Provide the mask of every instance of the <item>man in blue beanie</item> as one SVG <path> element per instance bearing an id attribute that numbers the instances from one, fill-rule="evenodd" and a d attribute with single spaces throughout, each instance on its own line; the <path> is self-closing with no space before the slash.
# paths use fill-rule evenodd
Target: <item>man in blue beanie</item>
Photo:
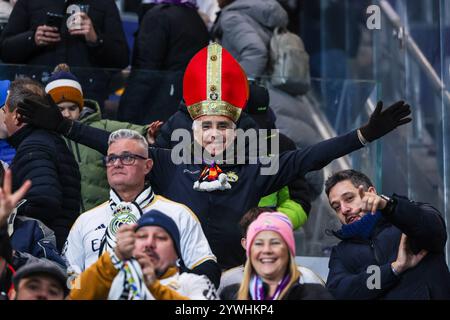
<path id="1" fill-rule="evenodd" d="M 327 287 L 336 299 L 450 299 L 450 274 L 445 260 L 446 226 L 439 212 L 429 204 L 416 202 L 395 194 L 391 196 L 378 195 L 370 179 L 362 173 L 354 170 L 344 170 L 334 174 L 326 182 L 325 187 L 329 202 L 343 226 L 333 234 L 342 240 L 332 251 L 329 264 L 329 273 L 327 281 Z"/>
<path id="2" fill-rule="evenodd" d="M 117 233 L 117 243 L 114 251 L 104 253 L 97 262 L 83 272 L 77 282 L 79 287 L 71 290 L 70 298 L 75 300 L 86 299 L 90 300 L 95 299 L 132 300 L 184 300 L 188 299 L 199 300 L 212 300 L 217 298 L 214 286 L 207 277 L 191 273 L 180 273 L 179 266 L 182 258 L 180 247 L 180 233 L 176 224 L 170 217 L 157 210 L 151 210 L 139 218 L 136 224 L 129 225 L 125 224 L 120 227 Z"/>

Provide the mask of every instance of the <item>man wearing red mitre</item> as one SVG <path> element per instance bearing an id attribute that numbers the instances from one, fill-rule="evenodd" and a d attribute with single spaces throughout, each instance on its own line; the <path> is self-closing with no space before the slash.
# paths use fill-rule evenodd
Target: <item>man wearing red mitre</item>
<path id="1" fill-rule="evenodd" d="M 278 159 L 278 171 L 271 174 L 260 174 L 267 164 L 262 158 L 254 163 L 239 164 L 233 161 L 214 162 L 216 158 L 229 150 L 236 138 L 236 122 L 246 105 L 249 95 L 247 78 L 242 68 L 232 56 L 218 44 L 214 43 L 200 51 L 193 57 L 185 72 L 183 86 L 183 96 L 190 115 L 193 120 L 194 146 L 200 146 L 202 151 L 200 161 L 189 161 L 179 164 L 173 163 L 172 150 L 149 148 L 154 165 L 149 177 L 155 192 L 175 201 L 185 204 L 197 214 L 207 238 L 220 266 L 224 269 L 240 265 L 245 261 L 245 254 L 240 242 L 241 238 L 238 222 L 249 209 L 256 206 L 261 198 L 276 191 L 307 172 L 321 169 L 332 161 L 354 151 L 392 131 L 399 126 L 410 122 L 410 107 L 401 100 L 382 111 L 382 103 L 379 102 L 368 123 L 356 130 L 303 149 L 282 153 Z M 109 133 L 63 118 L 57 108 L 51 103 L 44 105 L 28 100 L 18 109 L 24 121 L 40 127 L 59 132 L 69 138 L 106 154 Z M 203 169 L 217 171 L 213 179 L 208 179 L 209 173 L 201 176 Z M 194 151 L 189 160 L 199 160 Z"/>

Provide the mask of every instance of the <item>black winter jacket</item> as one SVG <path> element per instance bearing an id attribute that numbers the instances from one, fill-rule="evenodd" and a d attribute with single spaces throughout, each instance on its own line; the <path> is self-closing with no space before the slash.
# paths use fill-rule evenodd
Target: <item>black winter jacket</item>
<path id="1" fill-rule="evenodd" d="M 200 50 L 208 45 L 209 39 L 209 34 L 203 21 L 195 9 L 182 5 L 162 4 L 154 5 L 150 3 L 137 33 L 132 62 L 132 68 L 126 89 L 121 99 L 118 114 L 118 120 L 138 124 L 145 125 L 157 120 L 166 121 L 175 113 L 182 98 L 182 84 L 184 71 L 192 57 Z"/>
<path id="2" fill-rule="evenodd" d="M 74 67 L 125 68 L 129 63 L 129 52 L 116 4 L 113 0 L 22 0 L 17 2 L 11 14 L 8 24 L 2 34 L 0 55 L 2 60 L 7 63 L 55 66 L 59 63 L 65 62 Z M 70 35 L 64 22 L 61 31 L 61 42 L 51 46 L 39 47 L 34 40 L 34 34 L 38 26 L 46 24 L 47 18 L 47 12 L 65 14 L 67 7 L 72 3 L 82 3 L 89 4 L 89 10 L 88 14 L 92 21 L 100 42 L 94 45 L 87 44 L 84 37 Z"/>
<path id="3" fill-rule="evenodd" d="M 450 299 L 450 274 L 445 261 L 444 247 L 447 239 L 445 224 L 438 211 L 428 204 L 413 202 L 406 198 L 394 195 L 398 203 L 394 211 L 389 216 L 384 213 L 370 240 L 365 241 L 360 239 L 344 240 L 333 248 L 329 263 L 330 271 L 327 280 L 327 287 L 336 299 Z M 428 254 L 416 267 L 412 268 L 397 276 L 391 271 L 391 263 L 396 260 L 402 232 L 407 235 L 413 252 L 417 254 L 422 248 L 428 250 Z M 379 266 L 380 284 L 379 288 L 369 289 L 367 282 L 374 283 L 372 279 L 375 275 L 374 270 L 368 270 L 368 266 Z"/>
<path id="4" fill-rule="evenodd" d="M 195 9 L 182 5 L 161 4 L 154 5 L 146 11 L 137 34 L 132 66 L 142 69 L 172 71 L 184 71 L 191 58 L 200 50 L 209 44 L 209 35 L 206 26 L 200 16 Z"/>
<path id="5" fill-rule="evenodd" d="M 79 214 L 81 198 L 80 193 L 80 175 L 78 165 L 63 139 L 56 134 L 29 126 L 25 126 L 11 136 L 8 141 L 17 151 L 10 168 L 13 173 L 13 189 L 17 190 L 28 178 L 32 181 L 32 186 L 25 196 L 26 202 L 19 207 L 17 214 L 31 217 L 39 220 L 55 232 L 58 250 L 61 250 L 72 225 Z"/>

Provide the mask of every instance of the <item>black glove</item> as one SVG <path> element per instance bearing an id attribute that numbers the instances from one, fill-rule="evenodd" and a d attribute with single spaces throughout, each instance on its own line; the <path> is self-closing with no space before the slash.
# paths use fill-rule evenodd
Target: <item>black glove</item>
<path id="1" fill-rule="evenodd" d="M 383 104 L 382 101 L 379 101 L 367 124 L 361 127 L 360 131 L 365 140 L 371 142 L 385 135 L 399 126 L 408 123 L 412 120 L 409 116 L 411 113 L 410 106 L 403 101 L 399 101 L 390 106 L 386 110 L 382 111 Z"/>
<path id="2" fill-rule="evenodd" d="M 25 98 L 23 102 L 19 102 L 17 110 L 20 116 L 19 120 L 37 127 L 57 132 L 64 135 L 68 134 L 73 124 L 72 120 L 64 118 L 58 107 L 53 100 L 48 93 L 46 97 L 47 105 L 37 100 Z"/>

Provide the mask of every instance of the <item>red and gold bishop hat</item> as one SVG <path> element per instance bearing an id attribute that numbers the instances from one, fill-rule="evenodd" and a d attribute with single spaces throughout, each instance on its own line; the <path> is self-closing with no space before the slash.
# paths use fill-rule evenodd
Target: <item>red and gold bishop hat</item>
<path id="1" fill-rule="evenodd" d="M 185 72 L 183 82 L 183 96 L 191 118 L 194 120 L 203 115 L 220 115 L 228 117 L 235 122 L 239 119 L 241 112 L 246 106 L 249 96 L 249 87 L 246 75 L 243 69 L 230 53 L 217 43 L 212 43 L 198 52 L 191 60 L 188 65 Z"/>

